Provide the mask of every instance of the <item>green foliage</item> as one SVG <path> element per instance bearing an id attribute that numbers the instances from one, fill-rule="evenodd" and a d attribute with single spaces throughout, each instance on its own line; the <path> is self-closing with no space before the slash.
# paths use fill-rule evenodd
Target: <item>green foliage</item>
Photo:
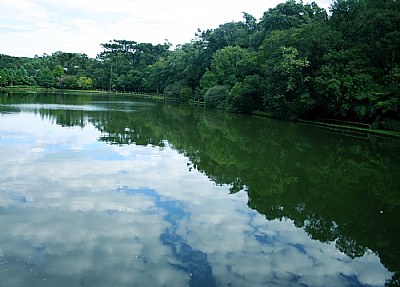
<path id="1" fill-rule="evenodd" d="M 219 85 L 215 85 L 217 86 L 210 87 L 207 91 L 204 96 L 205 105 L 212 108 L 227 109 L 228 105 L 227 103 L 228 93 L 229 88 L 227 86 Z"/>
<path id="2" fill-rule="evenodd" d="M 173 99 L 179 100 L 181 99 L 185 101 L 188 101 L 191 96 L 192 92 L 190 88 L 187 85 L 185 82 L 181 81 L 182 82 L 174 82 L 166 86 L 164 90 L 164 95 L 170 98 L 175 98 Z M 189 93 L 189 88 L 190 90 L 190 92 Z"/>
<path id="3" fill-rule="evenodd" d="M 400 121 L 398 117 L 397 118 L 385 117 L 379 121 L 379 125 L 378 126 L 379 128 L 389 130 L 400 131 Z"/>
<path id="4" fill-rule="evenodd" d="M 58 88 L 73 89 L 78 89 L 77 78 L 76 76 L 70 75 L 64 75 L 64 76 L 57 78 L 57 82 L 56 85 Z"/>
<path id="5" fill-rule="evenodd" d="M 376 105 L 378 92 L 381 88 L 368 71 L 369 67 L 367 67 L 365 62 L 360 54 L 357 50 L 343 50 L 343 51 L 327 53 L 324 58 L 325 64 L 322 66 L 314 80 L 317 95 L 319 95 L 320 103 L 324 105 L 324 109 L 335 117 L 351 118 L 352 117 L 358 120 L 368 120 L 372 118 L 376 112 Z"/>
<path id="6" fill-rule="evenodd" d="M 201 41 L 209 52 L 208 55 L 214 54 L 215 52 L 228 46 L 239 46 L 243 48 L 247 48 L 249 43 L 249 35 L 256 29 L 256 25 L 254 17 L 246 13 L 244 13 L 245 22 L 230 22 L 223 24 L 219 25 L 219 27 L 215 29 L 208 30 L 201 32 L 200 37 Z"/>
<path id="7" fill-rule="evenodd" d="M 293 47 L 280 46 L 275 48 L 271 55 L 267 47 L 274 46 L 283 40 L 281 37 L 281 32 L 276 32 L 274 37 L 279 40 L 271 44 L 271 39 L 267 39 L 264 43 L 263 47 L 266 58 L 264 69 L 264 76 L 267 82 L 265 91 L 264 102 L 267 111 L 279 117 L 295 117 L 307 113 L 313 105 L 304 105 L 305 102 L 313 102 L 304 100 L 309 94 L 307 84 L 309 80 L 306 69 L 310 64 L 306 57 L 301 57 L 297 49 Z M 308 108 L 305 110 L 302 108 Z"/>
<path id="8" fill-rule="evenodd" d="M 51 55 L 36 56 L 32 59 L 0 55 L 0 68 L 3 72 L 0 85 L 41 85 L 45 87 L 76 89 L 95 89 L 113 91 L 162 93 L 177 100 L 186 101 L 193 98 L 207 98 L 210 106 L 241 112 L 261 111 L 285 118 L 333 118 L 372 124 L 377 128 L 398 130 L 397 120 L 400 116 L 399 96 L 400 92 L 400 1 L 370 0 L 336 0 L 331 3 L 330 16 L 315 3 L 305 4 L 301 1 L 287 0 L 264 13 L 259 22 L 251 14 L 243 13 L 243 21 L 223 23 L 214 29 L 202 31 L 198 29 L 192 42 L 179 45 L 173 51 L 169 42 L 156 45 L 126 40 L 113 40 L 101 45 L 104 50 L 94 59 L 87 58 L 86 54 L 57 52 Z"/>
<path id="9" fill-rule="evenodd" d="M 5 70 L 7 75 L 8 85 L 12 86 L 13 85 L 14 85 L 17 79 L 15 78 L 17 78 L 16 73 L 17 71 L 18 70 L 9 68 Z"/>
<path id="10" fill-rule="evenodd" d="M 0 69 L 0 87 L 3 86 L 5 86 L 7 84 L 8 80 L 7 74 L 4 70 Z"/>
<path id="11" fill-rule="evenodd" d="M 291 92 L 296 90 L 298 85 L 304 83 L 304 68 L 309 67 L 309 61 L 305 58 L 300 58 L 299 54 L 297 49 L 293 47 L 284 47 L 284 46 L 279 49 L 281 53 L 281 58 L 277 61 L 273 67 L 271 67 L 273 72 L 282 77 L 286 78 L 286 89 L 285 87 L 286 92 Z"/>
<path id="12" fill-rule="evenodd" d="M 180 96 L 180 101 L 182 102 L 186 102 L 190 101 L 193 97 L 193 92 L 191 88 L 187 86 L 186 87 L 182 87 L 179 92 Z"/>
<path id="13" fill-rule="evenodd" d="M 262 97 L 264 90 L 263 78 L 257 74 L 257 57 L 256 53 L 250 51 L 237 46 L 229 46 L 217 51 L 213 56 L 210 70 L 205 72 L 200 82 L 201 89 L 203 89 L 207 105 L 213 107 L 227 109 L 238 112 L 250 112 L 260 107 Z"/>
<path id="14" fill-rule="evenodd" d="M 150 80 L 151 76 L 147 75 L 150 70 L 160 74 L 159 68 L 150 68 L 162 58 L 169 54 L 170 43 L 166 43 L 162 45 L 153 45 L 149 43 L 138 43 L 134 41 L 120 40 L 115 40 L 102 44 L 104 51 L 96 57 L 99 61 L 93 64 L 93 75 L 88 74 L 87 77 L 94 79 L 94 87 L 108 90 L 129 91 L 160 90 L 161 86 L 160 80 L 165 80 L 159 76 L 152 77 L 154 79 L 161 79 L 155 82 Z"/>
<path id="15" fill-rule="evenodd" d="M 158 61 L 153 64 L 148 66 L 146 69 L 146 73 L 149 75 L 146 82 L 145 83 L 146 88 L 151 91 L 154 91 L 158 93 L 162 91 L 164 89 L 165 83 L 165 74 L 164 72 L 166 68 L 166 62 L 164 58 L 160 58 Z M 138 79 L 138 74 L 136 77 L 135 73 L 130 72 L 130 76 L 131 75 L 133 79 Z M 133 81 L 136 82 L 138 81 Z"/>
<path id="16" fill-rule="evenodd" d="M 82 76 L 78 78 L 76 82 L 77 86 L 81 89 L 86 90 L 92 89 L 93 85 L 93 81 L 92 79 L 87 77 Z"/>
<path id="17" fill-rule="evenodd" d="M 240 68 L 240 64 L 246 57 L 249 52 L 244 49 L 237 46 L 228 46 L 224 48 L 217 51 L 213 56 L 211 64 L 211 70 L 215 76 L 218 85 L 224 85 L 233 86 L 240 78 L 241 72 Z"/>
<path id="18" fill-rule="evenodd" d="M 253 75 L 251 76 L 246 76 L 242 82 L 237 82 L 232 88 L 229 93 L 228 101 L 228 105 L 230 109 L 234 111 L 243 113 L 247 113 L 262 107 L 262 99 L 265 87 L 264 86 L 264 82 L 261 76 L 257 75 Z"/>
<path id="19" fill-rule="evenodd" d="M 55 86 L 55 79 L 54 75 L 50 69 L 46 67 L 43 70 L 39 71 L 36 77 L 36 80 L 38 84 L 39 85 L 46 88 L 50 88 Z"/>
<path id="20" fill-rule="evenodd" d="M 204 94 L 208 91 L 208 89 L 212 87 L 217 85 L 217 79 L 216 75 L 212 72 L 208 70 L 208 71 L 205 72 L 200 81 L 200 86 Z"/>
<path id="21" fill-rule="evenodd" d="M 64 74 L 64 69 L 61 65 L 57 64 L 59 65 L 56 65 L 53 71 L 54 76 L 57 78 L 62 77 Z"/>

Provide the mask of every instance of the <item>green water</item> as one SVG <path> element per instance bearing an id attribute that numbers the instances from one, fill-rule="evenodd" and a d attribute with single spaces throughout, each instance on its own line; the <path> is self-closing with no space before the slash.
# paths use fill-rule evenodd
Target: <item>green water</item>
<path id="1" fill-rule="evenodd" d="M 289 122 L 216 112 L 203 109 L 146 102 L 120 96 L 15 94 L 0 96 L 0 286 L 300 286 L 397 286 L 400 272 L 400 141 L 385 138 L 348 135 Z"/>

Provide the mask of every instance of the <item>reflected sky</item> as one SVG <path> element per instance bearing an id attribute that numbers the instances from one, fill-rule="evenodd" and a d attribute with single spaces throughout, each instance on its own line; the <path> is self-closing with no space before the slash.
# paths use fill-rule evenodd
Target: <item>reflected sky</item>
<path id="1" fill-rule="evenodd" d="M 247 206 L 248 197 L 244 191 L 229 195 L 229 186 L 217 185 L 201 173 L 191 168 L 188 159 L 165 143 L 165 147 L 129 145 L 111 145 L 98 141 L 102 134 L 89 122 L 83 127 L 61 127 L 33 113 L 0 114 L 0 222 L 2 229 L 0 236 L 0 286 L 382 286 L 391 276 L 373 252 L 367 252 L 363 257 L 352 259 L 336 249 L 335 242 L 328 244 L 312 240 L 303 229 L 296 228 L 291 220 L 268 220 Z"/>

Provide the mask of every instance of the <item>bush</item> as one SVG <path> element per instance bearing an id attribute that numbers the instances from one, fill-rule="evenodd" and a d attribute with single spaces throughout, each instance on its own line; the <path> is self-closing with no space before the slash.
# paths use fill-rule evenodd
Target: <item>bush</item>
<path id="1" fill-rule="evenodd" d="M 193 93 L 192 89 L 190 87 L 186 86 L 181 88 L 179 93 L 180 95 L 180 101 L 183 102 L 188 102 L 191 98 L 192 100 Z"/>
<path id="2" fill-rule="evenodd" d="M 178 100 L 181 102 L 188 102 L 193 96 L 193 90 L 184 82 L 186 81 L 181 81 L 179 82 L 173 82 L 173 83 L 166 86 L 164 90 L 164 95 L 169 98 L 173 98 Z"/>
<path id="3" fill-rule="evenodd" d="M 385 118 L 380 121 L 380 128 L 386 130 L 400 131 L 400 121 L 399 119 L 391 118 Z"/>
<path id="4" fill-rule="evenodd" d="M 213 108 L 227 109 L 228 88 L 229 87 L 221 85 L 217 85 L 208 89 L 208 90 L 204 96 L 205 106 Z"/>
<path id="5" fill-rule="evenodd" d="M 251 75 L 253 76 L 248 76 L 241 82 L 237 82 L 232 88 L 229 93 L 228 104 L 230 109 L 236 112 L 247 113 L 260 109 L 262 105 L 262 101 L 263 93 L 265 88 L 263 83 L 263 79 L 258 75 Z"/>

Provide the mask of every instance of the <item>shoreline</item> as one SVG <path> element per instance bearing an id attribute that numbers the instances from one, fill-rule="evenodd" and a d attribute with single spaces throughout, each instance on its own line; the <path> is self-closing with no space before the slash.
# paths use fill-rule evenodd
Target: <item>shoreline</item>
<path id="1" fill-rule="evenodd" d="M 75 94 L 80 93 L 97 95 L 101 94 L 106 95 L 122 95 L 143 98 L 156 101 L 177 102 L 179 99 L 165 97 L 161 94 L 158 94 L 127 92 L 99 91 L 95 90 L 73 90 L 50 88 L 45 88 L 37 86 L 8 86 L 6 87 L 0 87 L 0 94 L 15 93 L 35 94 L 36 93 L 56 93 Z M 296 122 L 301 124 L 333 130 L 346 132 L 354 134 L 371 135 L 400 140 L 400 132 L 387 130 L 383 130 L 368 128 L 364 128 L 359 126 L 346 124 L 335 124 L 316 120 L 316 121 L 300 119 L 294 120 L 276 117 L 272 115 L 262 112 L 254 112 L 249 115 L 258 117 L 271 118 L 288 121 Z M 193 101 L 193 105 L 199 104 L 197 102 Z"/>

